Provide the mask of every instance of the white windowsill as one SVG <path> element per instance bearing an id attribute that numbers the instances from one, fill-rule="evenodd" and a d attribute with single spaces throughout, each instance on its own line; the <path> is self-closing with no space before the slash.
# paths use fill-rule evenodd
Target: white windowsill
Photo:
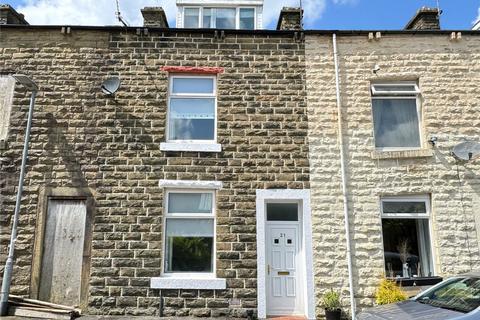
<path id="1" fill-rule="evenodd" d="M 153 289 L 198 289 L 219 290 L 226 289 L 226 279 L 218 278 L 183 278 L 161 277 L 155 277 L 151 279 L 150 287 Z"/>
<path id="2" fill-rule="evenodd" d="M 430 149 L 425 149 L 395 150 L 391 150 L 385 149 L 387 150 L 376 150 L 371 153 L 371 159 L 387 159 L 408 158 L 425 158 L 434 156 L 434 150 Z"/>
<path id="3" fill-rule="evenodd" d="M 221 152 L 222 148 L 221 149 L 221 144 L 215 143 L 194 143 L 178 142 L 172 143 L 166 142 L 160 144 L 160 151 L 174 151 L 197 152 Z"/>

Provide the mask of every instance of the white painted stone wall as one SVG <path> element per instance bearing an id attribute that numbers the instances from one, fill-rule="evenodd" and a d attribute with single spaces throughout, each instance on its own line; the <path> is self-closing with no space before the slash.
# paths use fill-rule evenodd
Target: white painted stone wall
<path id="1" fill-rule="evenodd" d="M 348 177 L 348 193 L 356 300 L 359 309 L 373 303 L 372 297 L 384 270 L 380 207 L 380 196 L 391 195 L 431 194 L 432 200 L 433 245 L 437 275 L 447 276 L 480 268 L 479 240 L 475 220 L 480 190 L 480 159 L 467 163 L 458 163 L 450 154 L 452 147 L 466 139 L 480 141 L 480 36 L 464 35 L 461 41 L 450 41 L 449 35 L 383 35 L 380 40 L 369 41 L 367 36 L 339 36 L 338 41 L 345 141 Z M 333 50 L 331 36 L 306 35 L 306 48 L 307 91 L 308 95 L 314 261 L 317 301 L 325 291 L 331 288 L 341 289 L 346 310 L 348 310 L 348 280 L 339 155 Z M 438 137 L 438 144 L 434 149 L 429 145 L 415 154 L 375 154 L 370 91 L 370 82 L 374 80 L 418 80 L 422 94 L 423 138 Z M 381 67 L 376 76 L 372 71 L 376 63 Z M 317 302 L 317 314 L 321 314 L 321 308 Z"/>
<path id="2" fill-rule="evenodd" d="M 6 139 L 8 133 L 9 123 L 13 93 L 15 82 L 13 78 L 8 76 L 0 75 L 0 141 Z"/>

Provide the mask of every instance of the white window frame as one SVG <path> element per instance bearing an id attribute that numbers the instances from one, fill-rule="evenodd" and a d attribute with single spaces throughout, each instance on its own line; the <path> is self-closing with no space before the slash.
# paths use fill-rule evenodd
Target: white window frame
<path id="1" fill-rule="evenodd" d="M 419 219 L 421 218 L 426 219 L 430 219 L 430 197 L 426 195 L 417 195 L 415 196 L 382 197 L 380 200 L 380 206 L 381 214 L 382 218 L 411 219 Z M 424 202 L 426 205 L 426 213 L 383 213 L 383 202 Z"/>
<path id="2" fill-rule="evenodd" d="M 381 82 L 377 83 L 372 83 L 370 87 L 371 88 L 372 112 L 373 135 L 375 150 L 380 152 L 414 150 L 423 150 L 425 144 L 423 132 L 423 121 L 421 103 L 421 92 L 416 82 Z M 376 145 L 375 126 L 373 112 L 373 100 L 398 100 L 405 99 L 409 100 L 415 97 L 416 103 L 416 107 L 419 131 L 419 135 L 420 147 L 377 147 Z M 414 85 L 414 91 L 404 90 L 406 91 L 380 91 L 376 90 L 375 86 L 411 86 Z"/>
<path id="3" fill-rule="evenodd" d="M 185 6 L 187 7 L 183 7 L 182 12 L 182 27 L 185 27 L 185 17 L 186 19 L 185 10 L 188 9 L 198 9 L 199 11 L 199 15 L 198 19 L 199 23 L 198 22 L 197 28 L 199 28 L 202 26 L 202 22 L 201 20 L 203 13 L 202 7 L 196 6 Z"/>
<path id="4" fill-rule="evenodd" d="M 414 195 L 410 196 L 396 196 L 380 197 L 380 210 L 381 220 L 386 219 L 409 219 L 428 220 L 428 226 L 429 236 L 428 238 L 430 250 L 430 254 L 432 266 L 432 271 L 433 276 L 437 274 L 435 261 L 436 261 L 433 238 L 433 229 L 431 217 L 431 197 L 428 195 Z M 426 213 L 383 213 L 383 202 L 390 202 L 388 201 L 401 202 L 425 202 Z M 426 252 L 425 244 L 419 244 L 422 248 L 422 255 L 425 256 L 425 250 Z M 382 229 L 382 248 L 385 253 L 383 246 L 384 243 L 383 238 L 383 227 Z M 419 233 L 423 233 L 423 230 L 419 230 Z M 385 263 L 385 258 L 383 259 L 384 265 Z M 423 256 L 422 259 L 426 259 Z M 385 264 L 384 266 L 384 271 L 385 269 Z"/>
<path id="5" fill-rule="evenodd" d="M 199 9 L 199 19 L 198 28 L 203 28 L 203 10 L 206 9 L 230 8 L 236 10 L 235 17 L 235 29 L 238 30 L 240 29 L 240 9 L 254 9 L 254 27 L 253 31 L 257 29 L 257 7 L 247 6 L 230 7 L 228 6 L 184 6 L 182 14 L 182 26 L 185 27 L 185 9 Z M 216 10 L 215 13 L 212 17 L 214 24 L 216 24 Z M 215 29 L 216 25 L 211 27 L 211 29 Z"/>
<path id="6" fill-rule="evenodd" d="M 217 253 L 216 238 L 216 194 L 214 190 L 194 189 L 172 189 L 174 188 L 165 190 L 163 224 L 163 243 L 162 247 L 164 256 L 163 258 L 161 270 L 161 277 L 167 278 L 196 279 L 216 279 L 216 257 Z M 213 222 L 213 235 L 212 272 L 166 272 L 166 260 L 165 256 L 166 252 L 167 242 L 166 230 L 168 218 L 183 219 L 211 219 Z M 168 208 L 169 194 L 171 193 L 207 193 L 212 195 L 212 213 L 168 213 Z"/>
<path id="7" fill-rule="evenodd" d="M 390 82 L 388 83 L 372 83 L 371 86 L 372 96 L 389 96 L 394 95 L 409 96 L 415 96 L 420 95 L 421 92 L 416 82 Z M 409 90 L 393 91 L 385 91 L 377 90 L 376 88 L 377 86 L 394 87 L 403 86 L 405 87 L 412 86 L 414 87 L 414 91 Z"/>
<path id="8" fill-rule="evenodd" d="M 169 76 L 169 81 L 167 103 L 167 112 L 166 127 L 165 131 L 166 135 L 166 143 L 169 144 L 195 144 L 193 145 L 217 144 L 217 123 L 218 119 L 217 112 L 217 106 L 218 102 L 217 95 L 217 75 L 194 75 L 173 74 Z M 170 112 L 171 98 L 189 98 L 193 99 L 198 98 L 213 98 L 215 102 L 214 103 L 214 136 L 212 140 L 174 140 L 170 139 L 170 127 L 171 123 L 170 116 L 171 110 Z M 213 94 L 204 94 L 200 93 L 192 94 L 188 94 L 182 93 L 178 94 L 173 94 L 173 80 L 177 78 L 196 78 L 194 79 L 202 78 L 213 79 Z"/>
<path id="9" fill-rule="evenodd" d="M 247 6 L 243 7 L 237 7 L 237 29 L 240 29 L 240 9 L 253 9 L 254 11 L 254 18 L 253 16 L 254 22 L 254 26 L 253 30 L 257 30 L 257 8 L 255 7 L 250 7 Z M 249 29 L 243 29 L 246 30 L 251 30 Z"/>

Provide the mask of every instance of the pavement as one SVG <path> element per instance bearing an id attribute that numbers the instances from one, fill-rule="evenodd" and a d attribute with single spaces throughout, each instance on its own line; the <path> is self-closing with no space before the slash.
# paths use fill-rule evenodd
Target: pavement
<path id="1" fill-rule="evenodd" d="M 163 318 L 158 317 L 146 316 L 94 316 L 85 315 L 76 319 L 81 320 L 128 320 L 126 319 L 133 320 L 157 320 L 161 319 L 166 320 L 174 320 L 179 318 L 165 317 L 161 317 Z M 5 317 L 0 317 L 1 320 L 34 320 L 40 318 L 33 318 L 10 316 Z M 293 317 L 289 316 L 287 317 L 273 317 L 268 319 L 275 320 L 304 320 L 306 317 Z M 181 320 L 194 320 L 192 319 L 198 320 L 198 318 L 183 318 L 182 316 Z M 208 319 L 223 320 L 232 320 L 225 318 L 210 318 Z"/>
<path id="2" fill-rule="evenodd" d="M 75 319 L 82 320 L 142 320 L 160 320 L 158 319 L 167 320 L 177 320 L 180 318 L 172 317 L 163 317 L 161 318 L 157 316 L 109 316 L 89 315 L 85 315 Z M 306 317 L 288 316 L 280 316 L 278 317 L 273 317 L 268 319 L 275 320 L 304 320 Z M 1 320 L 35 320 L 40 318 L 21 317 L 11 316 L 5 317 L 0 317 Z M 228 318 L 208 318 L 214 320 L 233 320 Z M 186 318 L 182 317 L 181 320 L 198 320 L 198 318 L 192 318 L 190 317 Z"/>

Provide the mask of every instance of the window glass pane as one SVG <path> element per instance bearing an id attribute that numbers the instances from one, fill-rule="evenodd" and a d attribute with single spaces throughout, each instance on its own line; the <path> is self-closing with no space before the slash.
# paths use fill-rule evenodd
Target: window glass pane
<path id="1" fill-rule="evenodd" d="M 426 208 L 426 204 L 425 201 L 420 201 L 416 202 L 414 201 L 404 202 L 386 201 L 382 201 L 383 213 L 425 213 L 427 212 Z"/>
<path id="2" fill-rule="evenodd" d="M 235 29 L 236 27 L 235 19 L 236 13 L 236 9 L 226 8 L 217 8 L 216 11 L 216 28 L 225 29 Z"/>
<path id="3" fill-rule="evenodd" d="M 298 203 L 267 203 L 267 221 L 298 221 Z"/>
<path id="4" fill-rule="evenodd" d="M 372 99 L 373 109 L 374 126 L 375 138 L 375 146 L 379 148 L 396 147 L 413 147 L 417 148 L 421 146 L 420 142 L 419 127 L 419 121 L 417 113 L 416 99 Z"/>
<path id="5" fill-rule="evenodd" d="M 240 11 L 240 29 L 244 29 L 253 30 L 255 26 L 255 10 L 252 8 L 241 8 Z"/>
<path id="6" fill-rule="evenodd" d="M 376 91 L 392 92 L 397 91 L 401 91 L 406 92 L 410 91 L 413 93 L 417 92 L 416 91 L 415 85 L 374 85 Z"/>
<path id="7" fill-rule="evenodd" d="M 214 231 L 214 219 L 196 219 L 168 218 L 166 222 L 167 226 L 166 233 L 167 237 L 213 237 Z"/>
<path id="8" fill-rule="evenodd" d="M 166 238 L 165 269 L 166 272 L 212 272 L 213 268 L 213 239 L 214 227 L 212 219 L 175 219 L 169 218 L 166 222 Z"/>
<path id="9" fill-rule="evenodd" d="M 170 118 L 177 119 L 214 119 L 215 115 L 215 98 L 170 98 Z"/>
<path id="10" fill-rule="evenodd" d="M 172 79 L 173 83 L 172 84 L 172 93 L 183 93 L 194 94 L 198 93 L 205 94 L 211 93 L 212 95 L 214 91 L 214 79 L 210 78 L 180 78 L 176 77 Z"/>
<path id="11" fill-rule="evenodd" d="M 213 9 L 209 8 L 204 8 L 203 11 L 203 28 L 211 28 L 213 27 L 211 22 L 212 17 Z"/>
<path id="12" fill-rule="evenodd" d="M 170 101 L 170 113 L 169 140 L 214 140 L 215 126 L 215 99 L 204 99 L 172 98 Z"/>
<path id="13" fill-rule="evenodd" d="M 213 198 L 211 193 L 168 193 L 168 213 L 212 213 L 212 198 Z"/>
<path id="14" fill-rule="evenodd" d="M 385 270 L 387 277 L 396 277 L 433 276 L 433 273 L 428 223 L 428 219 L 382 219 L 382 223 L 385 265 Z"/>
<path id="15" fill-rule="evenodd" d="M 199 26 L 199 9 L 197 8 L 185 8 L 184 11 L 184 28 L 198 28 Z"/>
<path id="16" fill-rule="evenodd" d="M 170 128 L 170 140 L 214 140 L 214 131 L 215 121 L 212 119 L 189 119 L 185 120 L 181 119 L 173 119 Z"/>

